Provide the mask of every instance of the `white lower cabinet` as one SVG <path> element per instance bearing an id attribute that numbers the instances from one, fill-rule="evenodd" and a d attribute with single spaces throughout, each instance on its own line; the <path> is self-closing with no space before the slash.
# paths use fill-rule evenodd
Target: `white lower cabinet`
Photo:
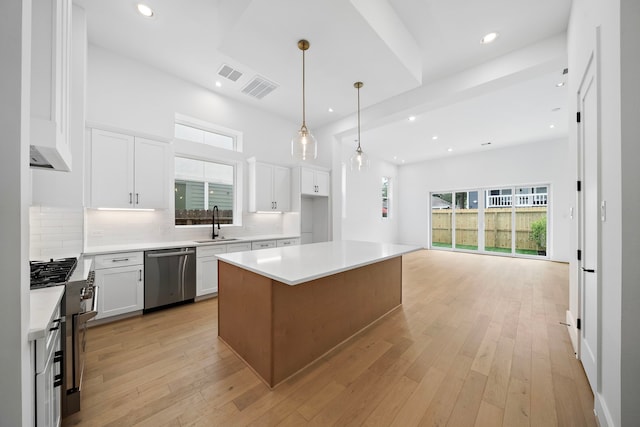
<path id="1" fill-rule="evenodd" d="M 95 256 L 95 285 L 99 288 L 98 313 L 95 319 L 100 319 L 141 310 L 144 308 L 144 260 L 142 251 L 132 253 L 120 253 Z"/>
<path id="2" fill-rule="evenodd" d="M 197 267 L 196 296 L 201 296 L 218 292 L 218 262 L 216 254 L 222 254 L 227 252 L 227 248 L 225 244 L 224 245 L 201 246 L 196 248 L 197 260 Z"/>
<path id="3" fill-rule="evenodd" d="M 32 342 L 32 354 L 35 377 L 35 427 L 61 426 L 61 404 L 62 366 L 61 335 L 61 325 L 59 307 L 48 327 L 45 337 Z"/>

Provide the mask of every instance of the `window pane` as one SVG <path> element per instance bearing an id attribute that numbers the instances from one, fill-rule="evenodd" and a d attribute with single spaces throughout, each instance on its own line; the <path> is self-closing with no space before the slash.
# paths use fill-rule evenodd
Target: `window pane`
<path id="1" fill-rule="evenodd" d="M 432 247 L 443 247 L 452 248 L 452 193 L 435 193 L 431 195 L 432 217 Z"/>
<path id="2" fill-rule="evenodd" d="M 175 162 L 176 177 L 175 182 L 175 225 L 186 225 L 211 224 L 213 216 L 213 207 L 217 205 L 219 213 L 219 223 L 224 224 L 233 224 L 233 218 L 235 194 L 234 181 L 235 170 L 234 166 L 219 163 L 176 157 Z"/>
<path id="3" fill-rule="evenodd" d="M 478 222 L 477 199 L 477 192 L 455 192 L 455 246 L 457 249 L 472 250 L 478 250 Z"/>
<path id="4" fill-rule="evenodd" d="M 387 177 L 382 177 L 382 217 L 386 219 L 389 215 L 389 191 L 390 179 Z"/>
<path id="5" fill-rule="evenodd" d="M 516 188 L 515 214 L 516 218 L 516 253 L 521 254 L 546 256 L 547 226 L 546 227 L 547 215 L 547 196 L 548 192 L 547 187 L 536 187 L 535 189 L 531 188 Z"/>
<path id="6" fill-rule="evenodd" d="M 235 150 L 235 139 L 230 136 L 182 124 L 176 123 L 175 125 L 174 134 L 176 138 L 182 139 L 194 142 L 201 143 L 229 150 Z"/>
<path id="7" fill-rule="evenodd" d="M 485 209 L 484 213 L 485 235 L 485 251 L 497 252 L 512 253 L 512 200 L 511 189 L 501 189 L 485 191 Z"/>

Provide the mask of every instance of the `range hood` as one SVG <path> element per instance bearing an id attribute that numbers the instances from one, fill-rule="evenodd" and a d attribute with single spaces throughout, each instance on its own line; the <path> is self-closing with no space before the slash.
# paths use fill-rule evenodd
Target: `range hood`
<path id="1" fill-rule="evenodd" d="M 40 121 L 32 116 L 31 136 L 30 155 L 30 166 L 33 168 L 54 170 L 67 172 L 71 170 L 71 153 L 68 146 L 62 138 L 53 138 L 38 132 L 38 126 L 46 123 L 36 123 Z"/>

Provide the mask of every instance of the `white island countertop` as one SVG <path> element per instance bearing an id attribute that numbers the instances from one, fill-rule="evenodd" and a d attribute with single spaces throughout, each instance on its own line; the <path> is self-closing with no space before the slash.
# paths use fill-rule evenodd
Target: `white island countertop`
<path id="1" fill-rule="evenodd" d="M 419 246 L 355 241 L 332 241 L 302 245 L 217 255 L 220 260 L 283 283 L 290 285 L 295 285 L 374 263 L 423 249 Z"/>

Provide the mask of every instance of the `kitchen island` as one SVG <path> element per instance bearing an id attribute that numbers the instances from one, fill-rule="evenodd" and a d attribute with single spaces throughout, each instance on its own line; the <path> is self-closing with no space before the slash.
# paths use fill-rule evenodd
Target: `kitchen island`
<path id="1" fill-rule="evenodd" d="M 272 388 L 313 362 L 335 347 L 399 306 L 402 301 L 402 255 L 421 249 L 417 246 L 351 241 L 336 241 L 219 255 L 218 278 L 218 336 Z"/>

